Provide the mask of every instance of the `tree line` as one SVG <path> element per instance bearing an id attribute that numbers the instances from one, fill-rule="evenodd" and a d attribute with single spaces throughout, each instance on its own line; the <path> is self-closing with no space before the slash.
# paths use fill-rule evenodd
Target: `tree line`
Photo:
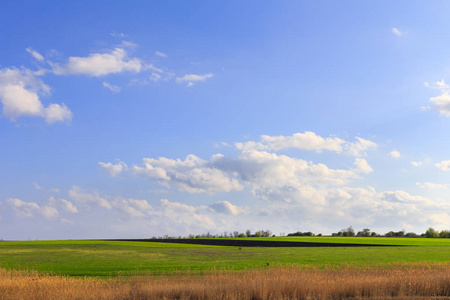
<path id="1" fill-rule="evenodd" d="M 398 237 L 421 238 L 450 238 L 450 230 L 446 230 L 438 231 L 430 227 L 425 233 L 417 234 L 413 232 L 406 232 L 403 230 L 395 232 L 396 231 L 390 231 L 384 234 L 379 234 L 370 230 L 369 228 L 365 228 L 360 231 L 355 231 L 351 225 L 349 227 L 332 234 L 331 236 L 342 237 Z M 213 234 L 209 232 L 202 234 L 196 234 L 198 235 L 191 234 L 186 237 L 177 237 L 166 235 L 159 237 L 154 236 L 150 239 L 176 239 L 187 238 L 191 239 L 198 238 L 227 238 L 272 237 L 276 236 L 269 230 L 260 230 L 253 233 L 249 229 L 244 232 L 235 231 L 229 232 L 225 231 L 219 234 Z M 322 236 L 322 233 L 316 234 L 310 231 L 304 232 L 299 231 L 292 233 L 288 233 L 287 236 Z M 278 236 L 286 236 L 283 232 Z"/>
<path id="2" fill-rule="evenodd" d="M 363 230 L 356 232 L 351 225 L 349 228 L 343 229 L 336 233 L 332 233 L 332 236 L 347 236 L 351 237 L 355 236 L 360 237 L 382 237 L 380 236 L 389 237 L 406 237 L 415 238 L 419 237 L 426 238 L 450 238 L 450 231 L 446 230 L 438 231 L 430 227 L 426 232 L 421 234 L 417 234 L 413 232 L 406 232 L 403 230 L 397 232 L 393 231 L 390 231 L 384 234 L 380 234 L 373 232 L 368 228 L 364 228 Z"/>

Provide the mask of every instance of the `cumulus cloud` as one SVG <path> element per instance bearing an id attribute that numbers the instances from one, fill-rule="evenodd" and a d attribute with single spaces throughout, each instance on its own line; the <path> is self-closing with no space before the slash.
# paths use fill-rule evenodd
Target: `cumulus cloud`
<path id="1" fill-rule="evenodd" d="M 337 138 L 323 138 L 317 135 L 313 132 L 307 132 L 303 133 L 296 133 L 291 136 L 271 136 L 265 135 L 261 136 L 261 144 L 266 146 L 268 149 L 276 151 L 281 149 L 294 148 L 308 150 L 320 151 L 325 150 L 337 152 L 342 152 L 342 146 L 345 142 L 344 140 Z"/>
<path id="2" fill-rule="evenodd" d="M 31 70 L 25 69 L 20 70 L 15 68 L 6 68 L 0 70 L 0 99 L 3 106 L 3 115 L 13 121 L 22 116 L 32 116 L 45 118 L 46 122 L 50 124 L 57 122 L 64 122 L 69 123 L 72 118 L 72 113 L 68 107 L 64 104 L 51 104 L 45 108 L 39 98 L 39 95 L 50 95 L 50 88 L 38 78 L 35 75 Z"/>
<path id="3" fill-rule="evenodd" d="M 156 215 L 157 213 L 154 209 L 146 200 L 132 199 L 125 199 L 118 197 L 112 203 L 113 206 L 125 212 L 131 216 L 134 217 L 142 217 L 147 216 Z"/>
<path id="4" fill-rule="evenodd" d="M 30 217 L 37 215 L 41 215 L 45 218 L 50 220 L 56 218 L 59 214 L 58 210 L 53 206 L 51 205 L 51 201 L 46 205 L 40 206 L 35 202 L 26 202 L 16 198 L 10 198 L 6 200 L 6 205 L 14 211 L 17 216 Z"/>
<path id="5" fill-rule="evenodd" d="M 200 212 L 198 208 L 188 205 L 176 202 L 171 202 L 166 199 L 162 199 L 159 204 L 158 209 L 162 218 L 159 220 L 164 220 L 164 219 L 181 224 L 184 226 L 199 226 L 205 228 L 214 228 L 215 224 L 213 220 L 207 215 Z"/>
<path id="6" fill-rule="evenodd" d="M 25 202 L 19 199 L 15 198 L 10 198 L 6 200 L 6 204 L 10 206 L 14 211 L 16 215 L 28 217 L 32 217 L 35 213 L 39 211 L 40 209 L 39 205 L 35 202 Z"/>
<path id="7" fill-rule="evenodd" d="M 447 91 L 442 93 L 442 94 L 436 97 L 434 97 L 430 98 L 430 102 L 431 102 L 435 105 L 431 107 L 433 108 L 431 109 L 438 110 L 440 114 L 446 117 L 450 117 L 450 96 Z"/>
<path id="8" fill-rule="evenodd" d="M 373 170 L 372 168 L 365 159 L 360 158 L 356 158 L 355 161 L 355 172 L 359 173 L 363 173 L 368 174 L 372 172 L 373 172 Z"/>
<path id="9" fill-rule="evenodd" d="M 124 170 L 128 167 L 127 166 L 124 162 L 119 161 L 115 164 L 108 162 L 110 163 L 107 163 L 99 162 L 99 164 L 104 171 L 114 177 L 118 175 Z"/>
<path id="10" fill-rule="evenodd" d="M 219 201 L 209 206 L 209 209 L 212 211 L 223 214 L 228 215 L 236 215 L 244 211 L 240 208 L 234 205 L 227 201 Z"/>
<path id="11" fill-rule="evenodd" d="M 142 68 L 142 64 L 140 60 L 136 58 L 128 58 L 126 50 L 122 48 L 117 48 L 107 53 L 93 53 L 86 57 L 70 57 L 67 63 L 62 65 L 53 63 L 52 62 L 53 72 L 58 75 L 69 74 L 78 74 L 98 77 L 116 73 L 120 73 L 125 71 L 140 72 Z"/>
<path id="12" fill-rule="evenodd" d="M 418 167 L 422 165 L 424 163 L 420 161 L 411 161 L 411 165 L 415 166 L 413 167 Z"/>
<path id="13" fill-rule="evenodd" d="M 450 169 L 450 160 L 446 160 L 435 164 L 436 167 L 444 171 L 449 171 Z"/>
<path id="14" fill-rule="evenodd" d="M 215 75 L 211 73 L 207 73 L 209 74 L 200 75 L 194 74 L 187 74 L 181 77 L 177 77 L 176 80 L 176 82 L 180 83 L 184 82 L 188 82 L 188 86 L 191 86 L 195 84 L 193 83 L 205 81 L 208 79 L 213 77 Z"/>
<path id="15" fill-rule="evenodd" d="M 225 192 L 233 190 L 241 190 L 242 187 L 235 178 L 230 178 L 227 174 L 215 167 L 209 162 L 201 159 L 194 155 L 188 155 L 185 160 L 161 158 L 156 159 L 148 158 L 144 158 L 142 166 L 133 166 L 133 170 L 136 174 L 153 179 L 164 186 L 174 185 L 183 191 L 194 193 L 201 193 L 206 192 L 210 193 L 219 192 Z"/>
<path id="16" fill-rule="evenodd" d="M 296 133 L 291 136 L 274 136 L 262 135 L 260 143 L 253 141 L 242 143 L 235 143 L 235 147 L 240 150 L 258 150 L 275 151 L 292 148 L 303 150 L 315 151 L 319 153 L 325 150 L 338 153 L 347 153 L 356 156 L 365 156 L 367 151 L 377 149 L 377 144 L 369 140 L 357 137 L 355 142 L 349 142 L 339 138 L 335 137 L 324 138 L 312 132 L 307 131 L 303 133 Z"/>
<path id="17" fill-rule="evenodd" d="M 443 189 L 448 187 L 448 184 L 440 184 L 436 183 L 424 182 L 423 183 L 417 182 L 416 185 L 420 187 L 420 188 L 433 190 L 438 189 Z"/>
<path id="18" fill-rule="evenodd" d="M 130 211 L 129 215 L 151 216 L 152 220 L 167 213 L 177 215 L 176 210 L 184 211 L 180 218 L 190 214 L 195 215 L 199 222 L 208 216 L 213 224 L 211 228 L 219 228 L 221 225 L 213 219 L 220 216 L 225 224 L 241 213 L 246 213 L 246 221 L 256 224 L 264 215 L 264 220 L 284 220 L 293 226 L 324 226 L 330 228 L 342 223 L 370 227 L 407 229 L 419 225 L 427 226 L 444 222 L 449 218 L 441 214 L 450 207 L 444 202 L 436 202 L 424 197 L 412 195 L 405 191 L 390 191 L 378 192 L 372 187 L 352 187 L 352 181 L 372 172 L 372 168 L 363 156 L 368 149 L 376 149 L 376 143 L 360 138 L 350 142 L 332 137 L 326 139 L 314 134 L 300 134 L 287 137 L 277 137 L 263 136 L 260 141 L 236 144 L 237 154 L 230 156 L 216 154 L 206 160 L 193 155 L 188 155 L 185 160 L 164 158 L 144 158 L 142 164 L 130 168 L 131 173 L 147 177 L 153 182 L 189 193 L 214 193 L 244 190 L 260 203 L 250 209 L 241 207 L 227 201 L 218 201 L 205 207 L 193 207 L 189 205 L 162 200 L 159 205 L 153 206 L 143 203 L 146 208 L 134 211 L 132 205 L 126 201 L 121 205 Z M 354 166 L 346 169 L 332 168 L 322 163 L 317 163 L 273 152 L 294 147 L 317 152 L 329 151 L 339 153 L 346 153 L 354 156 Z M 428 188 L 443 188 L 441 186 L 424 183 L 419 187 Z M 179 230 L 185 231 L 180 222 L 168 218 L 172 224 L 179 224 Z M 119 207 L 115 200 L 109 203 L 114 207 Z"/>
<path id="19" fill-rule="evenodd" d="M 75 201 L 85 205 L 93 204 L 107 209 L 111 209 L 112 207 L 110 203 L 108 201 L 106 197 L 103 197 L 96 193 L 92 194 L 88 193 L 84 191 L 79 187 L 75 186 L 73 186 L 69 192 L 69 197 Z"/>
<path id="20" fill-rule="evenodd" d="M 426 86 L 432 88 L 440 90 L 441 94 L 441 95 L 434 97 L 430 97 L 430 101 L 433 105 L 429 108 L 431 109 L 439 111 L 440 115 L 442 115 L 446 117 L 450 117 L 450 92 L 449 87 L 445 82 L 443 78 L 441 81 L 438 81 L 432 85 L 427 84 Z M 428 110 L 428 107 L 427 109 L 424 110 Z"/>
<path id="21" fill-rule="evenodd" d="M 401 37 L 403 34 L 403 32 L 396 28 L 392 28 L 391 32 L 395 35 L 399 37 Z"/>
<path id="22" fill-rule="evenodd" d="M 70 123 L 72 119 L 73 115 L 73 114 L 69 108 L 63 103 L 62 105 L 56 104 L 51 104 L 47 107 L 44 110 L 44 115 L 45 119 L 48 124 L 52 124 L 57 122 L 61 122 Z"/>
<path id="23" fill-rule="evenodd" d="M 375 150 L 377 148 L 377 144 L 376 143 L 369 140 L 358 137 L 356 137 L 357 142 L 348 142 L 344 145 L 344 149 L 345 149 L 351 154 L 355 156 L 365 156 L 367 151 Z"/>
<path id="24" fill-rule="evenodd" d="M 161 158 L 155 159 L 147 158 L 143 159 L 143 166 L 133 166 L 132 171 L 136 174 L 147 177 L 160 184 L 167 187 L 173 186 L 183 191 L 191 193 L 206 193 L 225 192 L 242 190 L 244 186 L 248 187 L 253 194 L 265 199 L 264 194 L 278 189 L 301 190 L 302 194 L 314 194 L 314 186 L 332 186 L 345 184 L 352 178 L 358 178 L 357 173 L 368 173 L 373 170 L 363 158 L 355 161 L 356 169 L 345 170 L 332 169 L 323 164 L 316 164 L 303 160 L 264 151 L 246 150 L 237 157 L 229 157 L 219 154 L 212 156 L 210 160 L 203 160 L 194 155 L 189 155 L 185 160 Z"/>
<path id="25" fill-rule="evenodd" d="M 332 169 L 324 164 L 309 162 L 305 160 L 269 152 L 292 147 L 320 152 L 324 150 L 339 152 L 344 151 L 352 155 L 361 156 L 368 150 L 376 148 L 376 143 L 360 138 L 353 142 L 347 142 L 338 138 L 323 138 L 311 132 L 306 132 L 287 137 L 281 136 L 274 137 L 263 135 L 260 142 L 235 143 L 236 149 L 240 150 L 240 154 L 236 157 L 215 154 L 208 160 L 204 160 L 192 154 L 187 156 L 184 160 L 164 158 L 144 158 L 141 165 L 135 165 L 130 169 L 132 173 L 149 178 L 153 181 L 167 187 L 174 187 L 182 191 L 193 193 L 210 193 L 236 191 L 242 190 L 245 186 L 255 195 L 262 195 L 273 189 L 302 189 L 302 195 L 313 194 L 316 187 L 344 185 L 354 178 L 359 178 L 359 174 L 370 174 L 373 170 L 366 160 L 358 157 L 354 161 L 355 168 L 351 169 Z M 103 168 L 112 174 L 119 174 L 123 169 L 121 164 L 99 163 Z"/>
<path id="26" fill-rule="evenodd" d="M 389 155 L 393 158 L 400 158 L 401 156 L 400 152 L 396 150 L 394 150 L 390 152 Z"/>

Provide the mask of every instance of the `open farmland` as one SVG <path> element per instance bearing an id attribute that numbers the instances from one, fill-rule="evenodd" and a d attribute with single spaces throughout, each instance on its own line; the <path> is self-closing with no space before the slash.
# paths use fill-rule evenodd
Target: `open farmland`
<path id="1" fill-rule="evenodd" d="M 264 241 L 299 241 L 361 243 L 377 243 L 393 245 L 389 247 L 246 247 L 195 245 L 153 242 L 88 240 L 84 241 L 36 241 L 0 242 L 0 264 L 3 269 L 30 270 L 61 275 L 80 276 L 104 276 L 176 273 L 203 273 L 216 269 L 240 270 L 252 268 L 265 268 L 277 266 L 305 266 L 352 265 L 363 266 L 384 265 L 394 263 L 448 262 L 450 255 L 450 240 L 446 239 L 371 238 L 331 238 L 326 237 L 304 238 L 279 237 L 281 238 L 265 238 Z"/>

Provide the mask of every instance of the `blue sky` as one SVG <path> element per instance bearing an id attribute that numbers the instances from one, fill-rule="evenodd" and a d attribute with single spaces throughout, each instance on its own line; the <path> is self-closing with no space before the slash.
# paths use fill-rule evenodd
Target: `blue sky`
<path id="1" fill-rule="evenodd" d="M 337 3 L 332 1 L 280 1 L 268 3 L 257 1 L 189 1 L 182 3 L 159 1 L 77 1 L 70 3 L 55 1 L 12 1 L 0 4 L 0 105 L 0 239 L 141 238 L 165 235 L 179 235 L 269 229 L 275 234 L 304 231 L 329 234 L 351 225 L 357 230 L 368 228 L 381 233 L 391 230 L 423 232 L 428 228 L 449 229 L 450 219 L 450 141 L 447 136 L 450 123 L 450 74 L 448 2 L 390 1 Z"/>

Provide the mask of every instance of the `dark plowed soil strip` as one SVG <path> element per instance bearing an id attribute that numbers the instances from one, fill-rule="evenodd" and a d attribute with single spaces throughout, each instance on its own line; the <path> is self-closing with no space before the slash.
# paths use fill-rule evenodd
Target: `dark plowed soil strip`
<path id="1" fill-rule="evenodd" d="M 114 241 L 127 241 L 150 242 L 175 243 L 186 244 L 196 244 L 203 245 L 224 246 L 249 247 L 387 247 L 391 246 L 400 247 L 399 245 L 390 245 L 368 244 L 335 243 L 327 243 L 305 242 L 274 241 L 252 240 L 228 239 L 219 239 L 212 238 L 208 239 L 118 239 Z"/>

